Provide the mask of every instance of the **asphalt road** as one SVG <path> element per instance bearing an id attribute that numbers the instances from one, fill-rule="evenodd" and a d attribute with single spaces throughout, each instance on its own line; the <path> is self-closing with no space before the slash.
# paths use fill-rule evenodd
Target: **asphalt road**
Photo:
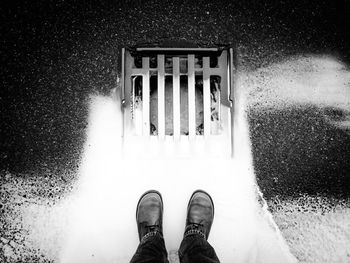
<path id="1" fill-rule="evenodd" d="M 229 43 L 237 48 L 239 70 L 254 69 L 280 61 L 297 54 L 327 54 L 334 55 L 346 63 L 349 59 L 349 32 L 345 22 L 350 12 L 350 5 L 345 1 L 280 1 L 200 1 L 89 1 L 85 2 L 55 1 L 23 1 L 19 3 L 11 1 L 2 1 L 1 6 L 1 84 L 0 169 L 6 172 L 21 173 L 46 176 L 76 170 L 85 140 L 87 120 L 87 107 L 90 94 L 107 94 L 115 87 L 119 70 L 119 52 L 121 47 L 141 42 L 150 42 L 166 38 L 182 39 L 199 43 Z"/>
<path id="2" fill-rule="evenodd" d="M 330 124 L 325 119 L 324 112 L 315 107 L 303 107 L 288 108 L 271 112 L 250 112 L 249 118 L 254 164 L 258 184 L 267 198 L 278 196 L 282 198 L 287 197 L 298 197 L 304 194 L 309 195 L 317 195 L 331 197 L 350 198 L 350 137 L 349 133 Z"/>

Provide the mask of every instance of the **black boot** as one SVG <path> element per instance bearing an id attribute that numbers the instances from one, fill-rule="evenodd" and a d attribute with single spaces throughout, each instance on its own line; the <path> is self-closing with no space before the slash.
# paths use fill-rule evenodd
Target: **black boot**
<path id="1" fill-rule="evenodd" d="M 140 242 L 145 241 L 148 237 L 156 235 L 158 232 L 162 237 L 162 227 L 163 207 L 163 203 L 162 198 L 160 193 L 154 190 L 150 190 L 152 191 L 148 191 L 142 195 L 138 203 L 136 213 L 136 219 L 137 223 Z"/>
<path id="2" fill-rule="evenodd" d="M 214 205 L 212 199 L 209 194 L 201 190 L 196 190 L 192 195 L 189 202 L 187 211 L 187 215 L 185 231 L 184 236 L 185 237 L 192 235 L 199 235 L 207 241 L 214 218 Z"/>

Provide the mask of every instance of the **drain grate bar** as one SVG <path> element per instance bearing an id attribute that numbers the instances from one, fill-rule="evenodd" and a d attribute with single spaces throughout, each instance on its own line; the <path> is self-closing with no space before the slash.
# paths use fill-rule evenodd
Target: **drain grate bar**
<path id="1" fill-rule="evenodd" d="M 149 62 L 149 57 L 144 57 L 142 58 L 143 68 L 145 71 L 143 75 L 143 88 L 142 92 L 143 100 L 142 110 L 143 114 L 142 116 L 143 122 L 143 135 L 145 136 L 149 136 L 150 134 L 150 113 L 149 115 L 150 109 L 150 83 Z"/>
<path id="2" fill-rule="evenodd" d="M 176 140 L 180 139 L 180 126 L 181 122 L 180 117 L 180 68 L 179 57 L 173 57 L 173 129 L 174 139 Z"/>
<path id="3" fill-rule="evenodd" d="M 164 60 L 164 55 L 159 55 L 157 56 L 158 64 L 158 83 L 157 81 L 158 85 L 158 135 L 160 139 L 164 139 L 165 137 L 165 87 L 164 83 L 165 80 L 164 75 L 165 77 Z"/>
<path id="4" fill-rule="evenodd" d="M 189 117 L 188 115 L 189 125 L 189 137 L 190 139 L 194 139 L 196 135 L 196 123 L 195 94 L 195 59 L 194 61 L 195 56 L 193 55 L 188 55 L 188 111 Z"/>
<path id="5" fill-rule="evenodd" d="M 211 103 L 210 82 L 210 74 L 209 61 L 209 57 L 203 57 L 203 100 L 204 120 L 204 136 L 207 137 L 210 135 L 211 131 Z"/>

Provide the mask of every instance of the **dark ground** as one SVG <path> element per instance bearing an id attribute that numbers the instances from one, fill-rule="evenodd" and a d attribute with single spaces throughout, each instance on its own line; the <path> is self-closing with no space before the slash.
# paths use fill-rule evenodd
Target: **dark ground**
<path id="1" fill-rule="evenodd" d="M 231 43 L 237 47 L 240 69 L 254 69 L 296 54 L 311 53 L 324 53 L 334 55 L 344 62 L 350 62 L 348 25 L 350 10 L 350 1 L 269 1 L 238 0 L 234 1 L 123 1 L 65 1 L 40 0 L 36 1 L 1 1 L 1 32 L 1 72 L 0 169 L 4 174 L 8 173 L 26 176 L 35 175 L 52 176 L 76 170 L 86 136 L 88 95 L 96 93 L 106 95 L 116 86 L 119 49 L 124 46 L 166 38 L 182 39 L 199 42 L 220 43 Z M 278 194 L 321 193 L 349 196 L 349 137 L 319 121 L 314 110 L 310 109 L 273 113 L 249 113 L 254 151 L 254 160 L 259 184 L 267 197 Z M 315 124 L 316 130 L 310 133 L 308 128 Z M 283 177 L 287 172 L 294 176 Z"/>
<path id="2" fill-rule="evenodd" d="M 318 196 L 326 196 L 330 198 L 350 199 L 350 135 L 347 131 L 337 128 L 325 121 L 324 112 L 314 106 L 290 108 L 268 112 L 261 112 L 251 110 L 249 114 L 251 137 L 252 141 L 254 165 L 258 184 L 267 199 L 275 197 L 284 198 L 295 198 L 303 195 Z"/>

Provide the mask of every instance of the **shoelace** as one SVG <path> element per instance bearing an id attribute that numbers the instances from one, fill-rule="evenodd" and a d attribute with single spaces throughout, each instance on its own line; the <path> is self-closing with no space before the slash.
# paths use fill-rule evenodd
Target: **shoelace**
<path id="1" fill-rule="evenodd" d="M 193 227 L 197 229 L 200 227 L 204 227 L 204 225 L 200 223 L 189 222 L 189 226 Z"/>
<path id="2" fill-rule="evenodd" d="M 144 227 L 148 228 L 148 232 L 160 231 L 159 230 L 160 225 L 147 225 Z"/>
<path id="3" fill-rule="evenodd" d="M 206 239 L 206 235 L 204 233 L 202 229 L 204 226 L 203 224 L 199 223 L 189 222 L 189 223 L 186 229 L 184 236 L 186 237 L 191 235 L 198 234 L 204 238 L 205 239 Z"/>
<path id="4" fill-rule="evenodd" d="M 141 243 L 146 241 L 149 237 L 156 235 L 156 234 L 161 232 L 159 230 L 160 226 L 161 225 L 146 225 L 145 228 L 147 228 L 147 233 L 142 237 L 141 242 Z"/>

